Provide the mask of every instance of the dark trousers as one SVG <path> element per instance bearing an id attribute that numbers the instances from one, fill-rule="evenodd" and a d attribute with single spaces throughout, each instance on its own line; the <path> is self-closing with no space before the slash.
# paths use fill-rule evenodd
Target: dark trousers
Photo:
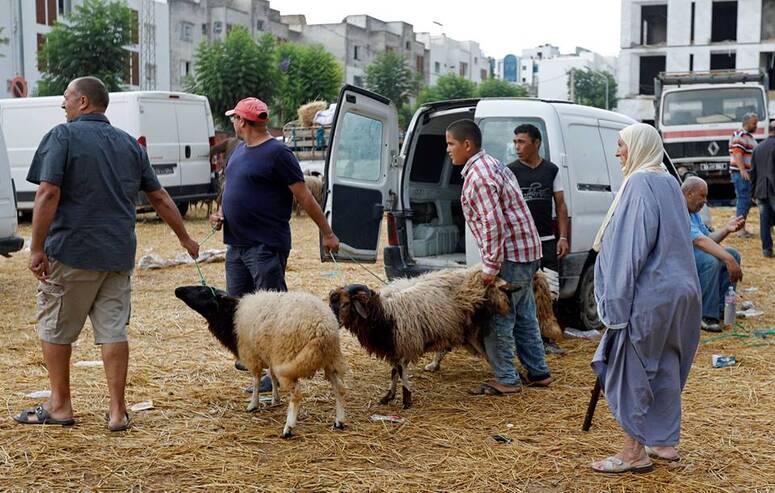
<path id="1" fill-rule="evenodd" d="M 559 265 L 557 257 L 557 240 L 555 239 L 542 241 L 542 252 L 541 267 L 550 269 L 556 272 L 559 272 Z"/>
<path id="2" fill-rule="evenodd" d="M 228 295 L 238 297 L 261 290 L 276 291 L 287 291 L 285 279 L 285 271 L 289 252 L 277 250 L 262 244 L 250 247 L 244 247 L 228 246 L 225 266 Z"/>

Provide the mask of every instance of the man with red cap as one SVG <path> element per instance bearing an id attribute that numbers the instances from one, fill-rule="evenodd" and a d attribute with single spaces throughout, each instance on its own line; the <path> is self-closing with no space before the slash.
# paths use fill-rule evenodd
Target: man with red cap
<path id="1" fill-rule="evenodd" d="M 290 149 L 271 135 L 267 127 L 269 110 L 264 102 L 256 98 L 245 98 L 225 114 L 231 118 L 236 136 L 241 140 L 230 156 L 225 172 L 225 181 L 221 209 L 210 217 L 211 224 L 217 228 L 224 227 L 224 242 L 228 245 L 226 257 L 226 278 L 228 295 L 239 297 L 258 290 L 287 291 L 285 272 L 291 245 L 290 221 L 293 198 L 301 205 L 320 230 L 326 250 L 337 251 L 340 242 L 333 232 L 316 200 L 307 187 L 298 161 Z M 265 377 L 261 388 L 272 387 Z"/>

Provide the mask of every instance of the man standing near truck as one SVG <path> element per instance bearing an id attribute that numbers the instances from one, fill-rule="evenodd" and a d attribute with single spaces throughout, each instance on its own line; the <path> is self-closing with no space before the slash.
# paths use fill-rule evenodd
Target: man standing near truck
<path id="1" fill-rule="evenodd" d="M 752 203 L 752 192 L 750 172 L 753 151 L 757 144 L 753 134 L 756 130 L 758 123 L 758 115 L 754 113 L 746 113 L 742 120 L 742 127 L 733 134 L 729 141 L 730 163 L 729 167 L 732 182 L 734 186 L 736 198 L 736 217 L 742 217 L 746 219 Z M 750 238 L 754 235 L 744 228 L 736 234 L 741 238 Z"/>

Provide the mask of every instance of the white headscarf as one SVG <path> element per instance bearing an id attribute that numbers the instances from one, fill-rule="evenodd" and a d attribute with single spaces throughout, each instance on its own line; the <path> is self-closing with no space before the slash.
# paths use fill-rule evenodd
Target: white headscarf
<path id="1" fill-rule="evenodd" d="M 647 124 L 637 123 L 625 128 L 618 134 L 628 149 L 626 161 L 623 166 L 624 179 L 619 190 L 614 199 L 595 238 L 592 249 L 599 252 L 605 230 L 608 226 L 620 199 L 631 176 L 635 173 L 641 171 L 666 171 L 662 163 L 664 151 L 661 137 L 655 128 Z"/>

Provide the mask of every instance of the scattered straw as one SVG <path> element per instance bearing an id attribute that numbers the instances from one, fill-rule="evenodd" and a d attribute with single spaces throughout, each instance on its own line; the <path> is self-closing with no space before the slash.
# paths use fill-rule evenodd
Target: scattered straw
<path id="1" fill-rule="evenodd" d="M 399 401 L 384 407 L 376 402 L 388 384 L 389 366 L 367 356 L 355 341 L 343 333 L 343 348 L 349 364 L 346 432 L 332 431 L 334 401 L 328 384 L 319 376 L 303 385 L 305 397 L 295 438 L 287 441 L 278 438 L 285 418 L 285 404 L 251 414 L 243 411 L 250 397 L 242 391 L 250 377 L 233 369 L 233 360 L 207 332 L 202 319 L 173 296 L 175 286 L 199 283 L 197 272 L 191 265 L 156 271 L 137 271 L 134 276 L 128 403 L 153 400 L 154 409 L 133 414 L 133 430 L 122 434 L 107 433 L 102 415 L 108 407 L 103 369 L 82 367 L 71 373 L 77 424 L 74 428 L 19 426 L 9 418 L 22 408 L 40 402 L 24 395 L 47 387 L 46 373 L 34 329 L 34 280 L 26 269 L 27 253 L 0 260 L 0 389 L 6 417 L 0 420 L 0 490 L 183 491 L 520 491 L 543 492 L 586 491 L 772 491 L 775 487 L 775 391 L 772 338 L 756 340 L 764 346 L 745 347 L 752 339 L 729 338 L 702 344 L 684 395 L 684 421 L 680 464 L 659 463 L 653 474 L 604 476 L 589 472 L 589 461 L 614 453 L 622 437 L 602 400 L 589 434 L 580 431 L 593 380 L 589 365 L 596 342 L 566 338 L 567 356 L 548 356 L 556 381 L 550 389 L 528 389 L 514 397 L 470 397 L 465 390 L 488 376 L 486 364 L 459 350 L 444 360 L 441 373 L 425 374 L 419 366 L 411 369 L 416 407 L 404 412 Z M 289 260 L 288 285 L 325 297 L 330 289 L 345 282 L 361 282 L 377 288 L 379 283 L 355 264 L 319 264 L 316 228 L 307 217 L 293 218 L 294 247 Z M 775 262 L 761 258 L 759 241 L 731 238 L 728 242 L 744 251 L 745 286 L 760 287 L 746 297 L 767 312 L 763 317 L 743 321 L 743 330 L 775 326 Z M 138 222 L 138 258 L 149 248 L 169 257 L 181 251 L 171 231 L 150 214 Z M 73 350 L 73 362 L 101 359 L 88 327 Z M 204 210 L 194 210 L 187 224 L 196 239 L 209 232 Z M 224 287 L 223 264 L 208 264 L 201 267 L 210 285 Z M 713 370 L 709 359 L 715 354 L 736 354 L 738 366 Z M 370 421 L 371 414 L 398 414 L 407 420 L 402 425 Z M 491 436 L 501 434 L 513 439 L 510 444 L 497 444 Z M 718 224 L 732 211 L 715 209 Z M 21 235 L 30 236 L 30 225 L 21 226 Z M 381 262 L 372 270 L 384 274 Z M 208 246 L 219 244 L 220 233 Z"/>

